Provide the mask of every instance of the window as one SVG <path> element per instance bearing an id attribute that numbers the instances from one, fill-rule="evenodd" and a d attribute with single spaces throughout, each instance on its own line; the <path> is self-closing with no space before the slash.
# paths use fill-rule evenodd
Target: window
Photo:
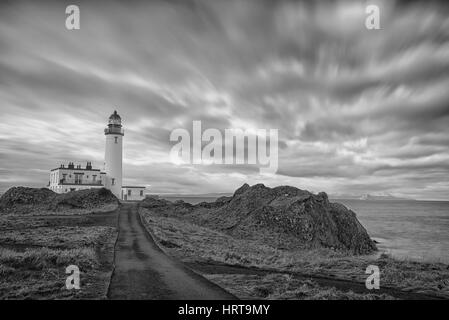
<path id="1" fill-rule="evenodd" d="M 142 198 L 143 194 L 143 190 L 140 190 L 140 195 Z"/>
<path id="2" fill-rule="evenodd" d="M 82 174 L 75 174 L 75 184 L 82 184 Z"/>
<path id="3" fill-rule="evenodd" d="M 117 145 L 118 141 L 118 137 L 114 137 L 115 138 L 115 142 Z"/>
<path id="4" fill-rule="evenodd" d="M 111 185 L 115 185 L 115 178 L 112 178 L 111 181 Z"/>
<path id="5" fill-rule="evenodd" d="M 128 192 L 128 196 L 131 196 L 132 189 L 131 191 L 129 188 Z"/>
<path id="6" fill-rule="evenodd" d="M 96 175 L 91 176 L 93 177 L 93 182 L 96 182 Z"/>

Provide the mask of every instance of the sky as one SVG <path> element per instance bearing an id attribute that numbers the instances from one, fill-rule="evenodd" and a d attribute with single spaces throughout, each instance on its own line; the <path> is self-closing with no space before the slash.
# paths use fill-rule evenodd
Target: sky
<path id="1" fill-rule="evenodd" d="M 0 3 L 0 193 L 16 185 L 39 187 L 47 185 L 50 170 L 70 161 L 82 163 L 92 160 L 95 167 L 102 167 L 105 141 L 103 130 L 111 113 L 115 110 L 122 116 L 124 129 L 124 184 L 146 185 L 149 193 L 191 193 L 232 192 L 244 183 L 263 183 L 268 186 L 291 185 L 316 192 L 323 191 L 333 194 L 386 194 L 417 199 L 449 200 L 449 5 L 443 1 L 402 2 L 392 1 L 186 1 L 114 2 L 88 1 L 8 1 Z M 254 166 L 174 164 L 170 161 L 169 153 L 174 144 L 168 138 L 175 128 L 191 129 L 193 120 L 201 120 L 203 128 L 279 129 L 279 169 L 275 175 L 262 175 Z M 377 4 L 380 9 L 380 30 L 368 30 L 365 26 L 367 4 Z M 80 30 L 67 30 L 65 9 L 71 3 L 80 7 Z"/>

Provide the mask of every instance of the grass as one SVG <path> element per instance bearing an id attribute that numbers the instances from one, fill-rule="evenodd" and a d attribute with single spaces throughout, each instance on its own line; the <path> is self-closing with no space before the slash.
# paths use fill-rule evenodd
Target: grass
<path id="1" fill-rule="evenodd" d="M 36 249 L 27 249 L 23 252 L 19 252 L 9 249 L 0 249 L 0 264 L 4 267 L 17 270 L 21 269 L 32 270 L 44 270 L 52 268 L 62 268 L 74 264 L 82 269 L 87 270 L 95 268 L 99 263 L 93 248 L 85 248 L 67 249 L 63 250 L 59 249 L 40 248 Z"/>
<path id="2" fill-rule="evenodd" d="M 235 239 L 227 235 L 165 214 L 161 214 L 141 208 L 140 211 L 146 224 L 152 232 L 159 243 L 167 253 L 185 262 L 225 263 L 223 264 L 271 269 L 278 271 L 293 272 L 318 276 L 332 277 L 364 283 L 367 277 L 365 272 L 368 265 L 378 265 L 381 272 L 381 286 L 387 286 L 449 298 L 449 266 L 441 263 L 425 263 L 394 259 L 386 255 L 377 256 L 354 256 L 343 252 L 327 249 L 303 250 L 279 250 L 273 247 L 250 240 Z M 231 285 L 228 289 L 232 290 L 232 283 L 224 280 L 227 285 Z"/>
<path id="3" fill-rule="evenodd" d="M 106 292 L 112 270 L 113 247 L 117 233 L 115 228 L 104 226 L 78 226 L 79 218 L 73 220 L 69 217 L 60 219 L 40 217 L 39 219 L 28 216 L 0 217 L 0 299 L 101 299 L 106 297 Z M 80 268 L 81 290 L 66 290 L 65 282 L 68 275 L 65 271 L 68 265 L 76 265 Z"/>
<path id="4" fill-rule="evenodd" d="M 26 220 L 23 216 L 9 215 L 0 215 L 0 230 L 4 231 L 5 230 L 10 230 L 27 229 L 49 225 L 49 221 L 43 219 L 39 219 L 35 217 L 26 217 Z"/>
<path id="5" fill-rule="evenodd" d="M 40 248 L 28 249 L 22 252 L 18 252 L 10 249 L 0 249 L 0 299 L 58 299 L 81 298 L 98 298 L 102 296 L 101 282 L 108 281 L 108 275 L 100 271 L 100 263 L 94 248 L 88 248 L 58 249 Z M 65 274 L 65 268 L 71 264 L 76 265 L 80 268 L 80 274 L 82 290 L 78 291 L 72 290 L 66 290 L 65 285 L 67 274 Z"/>
<path id="6" fill-rule="evenodd" d="M 21 245 L 25 246 L 29 245 L 61 248 L 67 248 L 90 247 L 95 246 L 103 235 L 111 231 L 111 227 L 93 226 L 80 227 L 76 226 L 56 226 L 54 227 L 45 227 L 29 229 L 9 230 L 0 233 L 0 243 L 7 245 L 9 244 L 17 246 Z"/>
<path id="7" fill-rule="evenodd" d="M 45 216 L 49 215 L 60 216 L 85 215 L 97 213 L 101 213 L 114 211 L 118 208 L 118 204 L 114 203 L 110 203 L 99 206 L 95 208 L 59 208 L 56 210 L 49 210 L 45 207 L 41 207 L 36 205 L 23 205 L 17 208 L 14 213 L 3 213 L 3 215 L 14 216 L 20 216 L 24 215 L 31 216 Z M 0 210 L 0 214 L 2 213 Z"/>
<path id="8" fill-rule="evenodd" d="M 304 280 L 296 279 L 290 275 L 286 274 L 253 275 L 231 274 L 213 274 L 211 275 L 205 275 L 208 279 L 229 290 L 233 294 L 244 299 L 292 300 L 391 300 L 395 298 L 385 294 L 361 294 L 350 291 L 342 291 L 332 287 L 323 287 L 319 285 L 312 280 Z"/>

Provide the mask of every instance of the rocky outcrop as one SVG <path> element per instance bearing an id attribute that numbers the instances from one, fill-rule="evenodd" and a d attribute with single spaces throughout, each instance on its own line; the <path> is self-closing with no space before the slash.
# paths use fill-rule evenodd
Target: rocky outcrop
<path id="1" fill-rule="evenodd" d="M 233 197 L 223 197 L 212 203 L 203 203 L 192 205 L 181 202 L 174 203 L 164 200 L 144 200 L 141 205 L 164 211 L 168 214 L 174 214 L 197 224 L 221 231 L 240 239 L 256 240 L 263 243 L 283 249 L 299 249 L 324 247 L 350 251 L 355 254 L 365 254 L 376 250 L 376 246 L 358 220 L 355 213 L 341 204 L 329 202 L 327 195 L 323 192 L 316 195 L 304 190 L 288 186 L 269 188 L 261 184 L 250 186 L 246 184 L 235 191 Z"/>
<path id="2" fill-rule="evenodd" d="M 48 189 L 42 188 L 12 187 L 0 197 L 0 213 L 15 214 L 52 213 L 59 213 L 76 210 L 81 211 L 94 211 L 102 208 L 108 205 L 118 205 L 119 201 L 110 191 L 104 188 L 75 191 L 63 194 L 58 194 Z"/>

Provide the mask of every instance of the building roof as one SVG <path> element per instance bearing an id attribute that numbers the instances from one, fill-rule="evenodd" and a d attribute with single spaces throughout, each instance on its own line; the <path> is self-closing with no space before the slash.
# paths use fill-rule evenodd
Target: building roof
<path id="1" fill-rule="evenodd" d="M 118 114 L 116 110 L 115 109 L 113 114 L 111 114 L 111 116 L 109 118 L 110 120 L 117 119 L 121 120 L 121 118 Z"/>
<path id="2" fill-rule="evenodd" d="M 93 169 L 79 168 L 75 167 L 75 168 L 62 167 L 64 168 L 59 167 L 58 168 L 52 169 L 49 171 L 64 170 L 70 170 L 74 171 L 72 170 L 79 171 L 94 171 L 98 172 L 101 170 L 99 169 Z"/>
<path id="3" fill-rule="evenodd" d="M 147 187 L 143 186 L 122 186 L 122 188 L 141 188 L 145 189 Z"/>
<path id="4" fill-rule="evenodd" d="M 119 128 L 121 128 L 121 118 L 118 114 L 117 111 L 113 111 L 115 112 L 109 117 L 109 122 L 108 120 L 109 126 L 113 126 Z"/>
<path id="5" fill-rule="evenodd" d="M 103 187 L 106 186 L 102 183 L 77 183 L 79 184 L 69 182 L 65 182 L 61 183 L 61 182 L 56 185 L 63 186 L 74 186 L 78 187 L 87 186 L 92 186 Z"/>

